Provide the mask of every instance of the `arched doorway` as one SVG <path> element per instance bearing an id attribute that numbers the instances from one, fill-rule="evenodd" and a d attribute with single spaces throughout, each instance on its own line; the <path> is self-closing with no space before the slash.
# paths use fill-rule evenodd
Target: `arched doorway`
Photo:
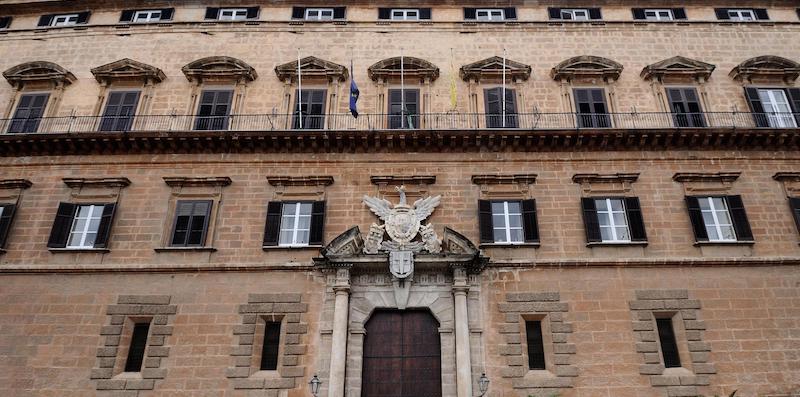
<path id="1" fill-rule="evenodd" d="M 365 326 L 366 330 L 363 353 L 362 397 L 442 397 L 441 377 L 441 350 L 438 322 L 428 310 L 381 310 L 375 312 Z"/>

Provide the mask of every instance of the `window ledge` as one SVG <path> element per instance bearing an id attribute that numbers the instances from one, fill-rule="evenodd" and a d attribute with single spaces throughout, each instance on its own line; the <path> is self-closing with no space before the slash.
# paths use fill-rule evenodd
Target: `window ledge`
<path id="1" fill-rule="evenodd" d="M 756 241 L 752 240 L 745 240 L 741 241 L 737 240 L 738 241 L 698 241 L 694 242 L 694 246 L 713 246 L 717 245 L 721 246 L 730 245 L 740 245 L 744 246 L 749 245 L 754 245 Z"/>
<path id="2" fill-rule="evenodd" d="M 511 248 L 522 247 L 520 248 L 528 247 L 537 248 L 541 245 L 538 241 L 534 243 L 483 243 L 479 245 L 479 248 Z"/>
<path id="3" fill-rule="evenodd" d="M 52 253 L 109 253 L 111 249 L 105 248 L 47 248 Z"/>
<path id="4" fill-rule="evenodd" d="M 218 250 L 214 247 L 158 247 L 153 249 L 156 252 L 215 252 Z"/>
<path id="5" fill-rule="evenodd" d="M 274 378 L 280 378 L 282 377 L 279 372 L 278 370 L 257 370 L 256 372 L 252 372 L 250 376 L 252 378 L 265 378 L 269 379 Z"/>
<path id="6" fill-rule="evenodd" d="M 306 245 L 302 246 L 262 246 L 263 251 L 282 250 L 300 250 L 311 249 L 318 250 L 323 248 L 323 245 Z"/>
<path id="7" fill-rule="evenodd" d="M 590 242 L 585 245 L 590 248 L 597 247 L 615 247 L 636 246 L 647 246 L 649 242 L 645 241 L 628 241 L 622 242 L 606 241 L 601 242 Z"/>

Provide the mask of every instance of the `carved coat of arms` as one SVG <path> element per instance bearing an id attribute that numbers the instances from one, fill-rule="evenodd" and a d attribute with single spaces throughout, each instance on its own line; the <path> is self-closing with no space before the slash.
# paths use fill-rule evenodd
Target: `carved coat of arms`
<path id="1" fill-rule="evenodd" d="M 410 276 L 413 272 L 413 254 L 424 251 L 438 254 L 441 250 L 441 244 L 432 226 L 422 224 L 433 212 L 440 202 L 441 196 L 423 198 L 415 201 L 413 205 L 407 204 L 404 186 L 396 188 L 400 194 L 400 202 L 396 205 L 382 198 L 364 196 L 363 201 L 384 223 L 384 225 L 372 224 L 364 245 L 364 252 L 368 254 L 374 254 L 387 251 L 390 255 L 390 270 L 395 277 L 402 279 Z M 390 241 L 384 241 L 384 235 L 389 235 Z"/>

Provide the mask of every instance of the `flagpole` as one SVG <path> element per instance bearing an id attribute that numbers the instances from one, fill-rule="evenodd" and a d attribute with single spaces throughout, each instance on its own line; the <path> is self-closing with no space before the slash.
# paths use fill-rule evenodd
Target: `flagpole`
<path id="1" fill-rule="evenodd" d="M 404 88 L 404 63 L 403 50 L 401 47 L 400 51 L 401 69 L 401 129 L 405 128 L 404 124 L 405 112 L 405 106 L 404 99 L 405 101 Z"/>
<path id="2" fill-rule="evenodd" d="M 297 62 L 298 84 L 298 91 L 296 101 L 297 99 L 299 128 L 303 130 L 303 124 L 302 101 L 302 86 L 301 65 L 300 50 L 298 46 L 297 51 Z"/>
<path id="3" fill-rule="evenodd" d="M 507 55 L 505 47 L 503 51 L 502 82 L 502 99 L 501 97 L 502 105 L 502 127 L 505 128 L 506 126 L 506 59 Z"/>

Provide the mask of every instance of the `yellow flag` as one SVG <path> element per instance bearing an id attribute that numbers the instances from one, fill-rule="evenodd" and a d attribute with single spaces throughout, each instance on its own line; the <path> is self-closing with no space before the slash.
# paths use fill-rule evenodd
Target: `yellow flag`
<path id="1" fill-rule="evenodd" d="M 456 70 L 455 69 L 452 58 L 452 50 L 451 48 L 450 81 L 450 110 L 456 110 L 457 104 Z"/>

